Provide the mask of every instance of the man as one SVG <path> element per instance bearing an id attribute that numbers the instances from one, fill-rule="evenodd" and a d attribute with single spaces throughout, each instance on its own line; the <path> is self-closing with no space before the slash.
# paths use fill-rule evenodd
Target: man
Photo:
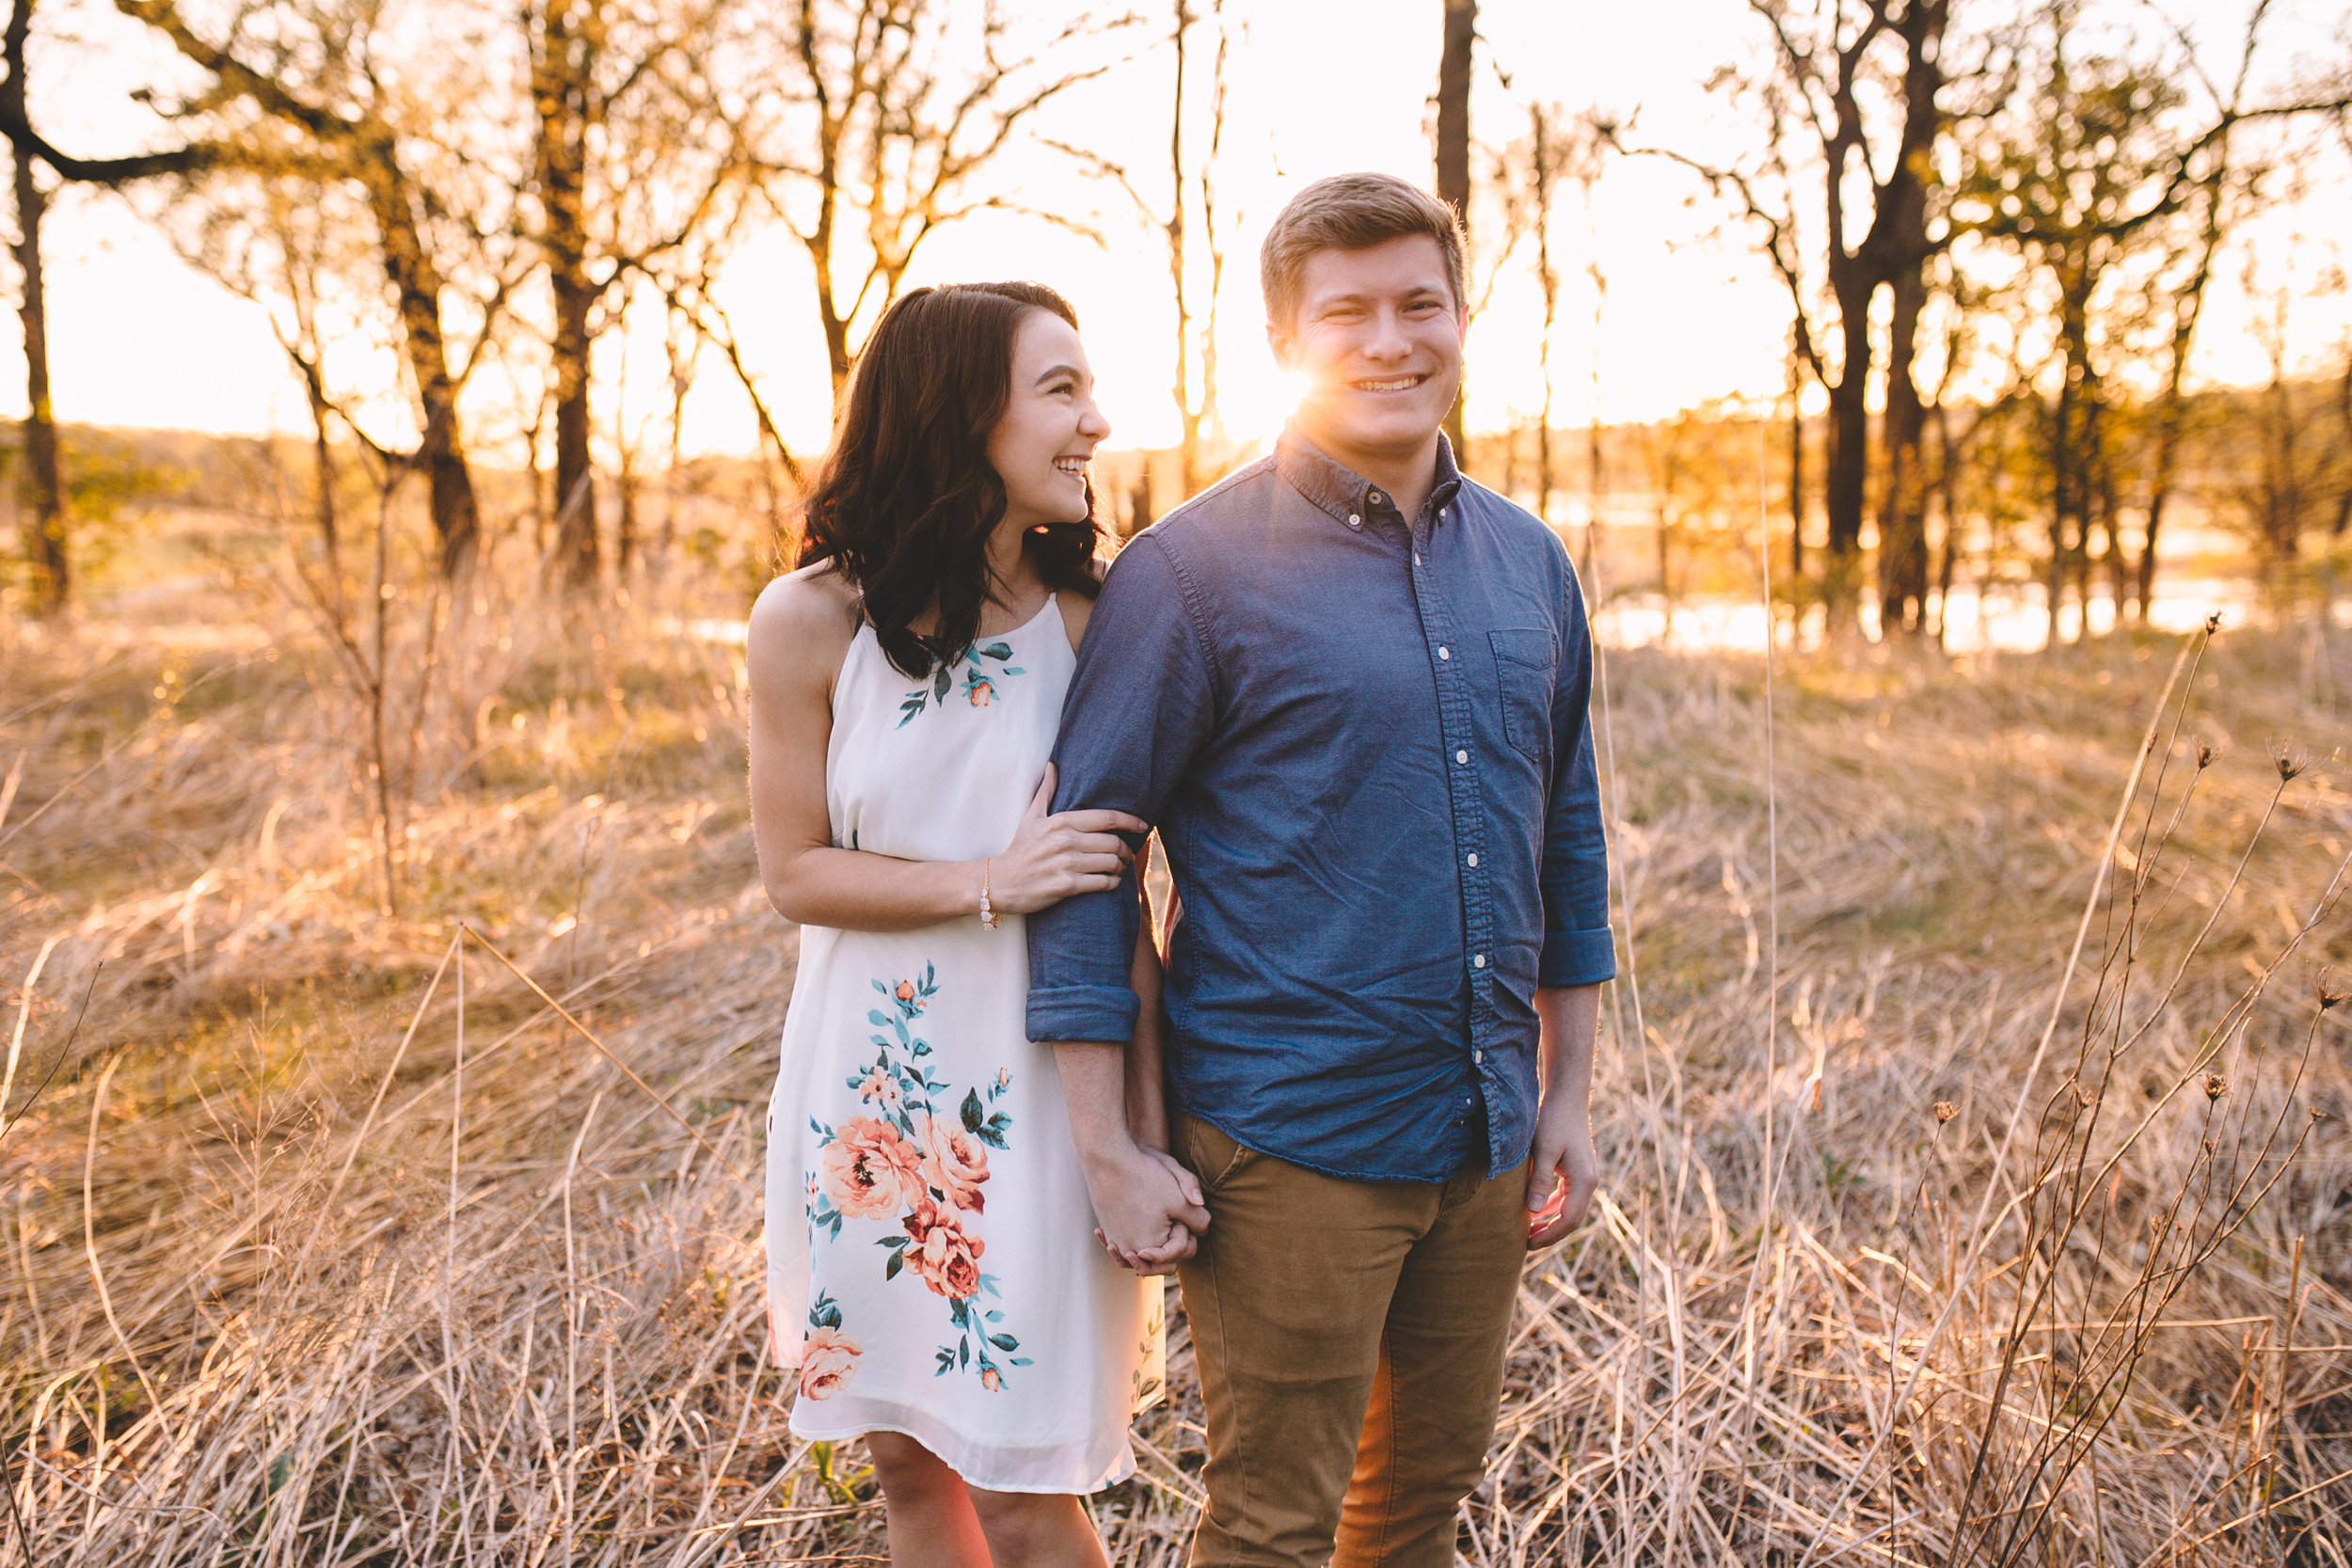
<path id="1" fill-rule="evenodd" d="M 1113 565 L 1084 641 L 1056 753 L 1056 806 L 1125 810 L 1158 827 L 1183 908 L 1168 967 L 1176 1156 L 1198 1176 L 1211 1218 L 1179 1272 L 1207 1406 L 1209 1494 L 1193 1565 L 1451 1564 L 1456 1506 L 1479 1480 L 1498 1405 L 1511 1313 L 1525 1256 L 1580 1223 L 1597 1177 L 1587 1106 L 1598 984 L 1614 974 L 1588 713 L 1591 653 L 1581 596 L 1565 549 L 1538 519 L 1459 475 L 1439 426 L 1459 388 L 1464 327 L 1461 234 L 1449 210 L 1406 181 L 1354 174 L 1311 184 L 1279 215 L 1261 252 L 1269 343 L 1306 389 L 1278 449 L 1143 531 Z M 1120 1050 L 1138 1010 L 1127 978 L 1137 906 L 1131 889 L 1072 898 L 1030 919 L 1029 1034 L 1056 1043 L 1097 1217 L 1113 1249 L 1149 1266 L 1189 1210 L 1179 1181 L 1136 1150 L 1121 1113 Z"/>

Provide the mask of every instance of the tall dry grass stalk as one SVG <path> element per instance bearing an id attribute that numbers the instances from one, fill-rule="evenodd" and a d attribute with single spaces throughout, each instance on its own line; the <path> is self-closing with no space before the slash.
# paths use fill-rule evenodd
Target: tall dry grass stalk
<path id="1" fill-rule="evenodd" d="M 386 710 L 416 715 L 389 911 L 365 702 L 294 615 L 194 588 L 144 612 L 179 626 L 11 642 L 0 721 L 0 963 L 8 984 L 1 1340 L 8 1353 L 0 1558 L 42 1563 L 841 1563 L 882 1557 L 879 1505 L 860 1449 L 797 1445 L 759 1331 L 759 1130 L 794 948 L 756 886 L 742 791 L 740 654 L 676 631 L 701 606 L 644 603 L 576 628 L 535 623 L 528 596 L 449 620 L 432 689 L 393 692 Z M 1586 1229 L 1528 1266 L 1490 1475 L 1463 1513 L 1461 1550 L 1473 1563 L 2343 1563 L 2352 1557 L 2352 1151 L 2340 988 L 2352 802 L 2338 775 L 2270 742 L 2332 743 L 2341 716 L 2303 697 L 2304 639 L 2223 633 L 2210 647 L 2118 641 L 2060 658 L 1963 670 L 1882 654 L 1782 664 L 1770 711 L 1755 662 L 1618 655 L 1612 673 L 1613 793 L 1644 997 L 1609 1026 L 1597 1104 L 1609 1186 Z M 1200 1498 L 1200 1418 L 1179 1315 L 1168 1403 L 1138 1426 L 1139 1474 L 1093 1504 L 1116 1561 L 1179 1562 Z"/>

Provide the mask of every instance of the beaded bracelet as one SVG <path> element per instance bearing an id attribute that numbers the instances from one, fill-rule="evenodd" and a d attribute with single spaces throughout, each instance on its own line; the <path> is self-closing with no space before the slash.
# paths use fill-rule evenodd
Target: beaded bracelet
<path id="1" fill-rule="evenodd" d="M 990 891 L 990 859 L 983 859 L 983 884 L 979 898 L 979 919 L 983 929 L 997 930 L 1000 918 L 992 906 Z"/>

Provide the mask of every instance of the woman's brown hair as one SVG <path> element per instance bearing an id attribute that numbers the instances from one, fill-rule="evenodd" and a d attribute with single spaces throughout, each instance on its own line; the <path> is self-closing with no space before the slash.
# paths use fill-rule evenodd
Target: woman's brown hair
<path id="1" fill-rule="evenodd" d="M 801 566 L 831 561 L 862 594 L 865 616 L 893 666 L 919 680 L 975 641 L 983 607 L 993 586 L 986 546 L 1007 509 L 1006 492 L 987 455 L 988 437 L 1008 406 L 1014 337 L 1030 311 L 1046 310 L 1076 327 L 1075 312 L 1057 293 L 1035 282 L 995 282 L 917 289 L 886 310 L 863 352 L 833 444 L 804 504 Z M 1093 597 L 1100 588 L 1094 556 L 1101 534 L 1089 479 L 1087 518 L 1031 529 L 1023 536 L 1024 552 L 1048 587 Z M 912 623 L 935 605 L 936 627 L 928 637 L 912 631 Z"/>

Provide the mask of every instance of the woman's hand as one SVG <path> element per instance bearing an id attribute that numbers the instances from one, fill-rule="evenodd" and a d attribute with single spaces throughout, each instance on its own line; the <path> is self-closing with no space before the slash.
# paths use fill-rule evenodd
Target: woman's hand
<path id="1" fill-rule="evenodd" d="M 1113 830 L 1143 834 L 1149 826 L 1128 813 L 1106 810 L 1085 810 L 1048 815 L 1056 782 L 1055 770 L 1049 763 L 1039 788 L 1006 850 L 991 859 L 987 871 L 991 907 L 1001 912 L 1028 914 L 1075 895 L 1114 889 L 1135 853 Z"/>

